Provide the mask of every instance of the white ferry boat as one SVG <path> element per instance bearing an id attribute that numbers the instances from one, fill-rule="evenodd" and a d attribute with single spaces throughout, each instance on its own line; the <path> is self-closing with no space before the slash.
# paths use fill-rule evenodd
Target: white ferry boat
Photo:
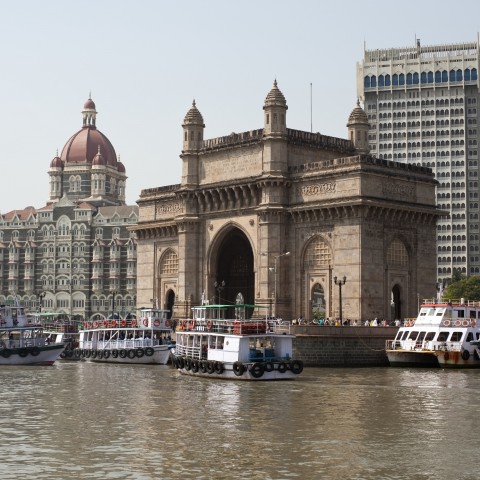
<path id="1" fill-rule="evenodd" d="M 67 318 L 64 314 L 51 312 L 40 312 L 32 314 L 32 320 L 34 324 L 41 325 L 46 336 L 46 344 L 64 344 L 65 348 L 60 355 L 60 359 L 69 360 L 81 360 L 79 345 L 79 330 L 81 322 Z"/>
<path id="2" fill-rule="evenodd" d="M 425 367 L 460 368 L 480 368 L 480 302 L 467 302 L 462 299 L 458 302 L 432 302 L 426 301 L 422 304 L 417 318 L 405 322 L 404 326 L 400 327 L 394 340 L 387 341 L 386 348 L 386 353 L 391 366 Z"/>
<path id="3" fill-rule="evenodd" d="M 171 320 L 167 318 L 169 311 L 151 308 L 140 309 L 140 318 L 99 320 L 84 322 L 80 331 L 79 346 L 80 357 L 93 362 L 143 364 L 168 364 L 170 352 L 174 345 L 171 338 L 172 331 L 171 326 Z"/>
<path id="4" fill-rule="evenodd" d="M 16 301 L 14 305 L 0 305 L 0 365 L 52 365 L 63 352 L 65 345 L 61 343 L 50 345 L 46 342 L 46 335 L 42 327 L 33 323 L 27 316 L 25 311 L 25 307 L 18 305 Z"/>
<path id="5" fill-rule="evenodd" d="M 294 336 L 284 332 L 270 331 L 266 316 L 261 317 L 259 312 L 263 306 L 236 304 L 238 305 L 205 305 L 194 307 L 192 319 L 180 320 L 176 332 L 176 344 L 172 359 L 173 366 L 182 374 L 214 378 L 245 380 L 276 380 L 295 379 L 303 370 L 303 362 L 292 358 L 292 343 Z"/>

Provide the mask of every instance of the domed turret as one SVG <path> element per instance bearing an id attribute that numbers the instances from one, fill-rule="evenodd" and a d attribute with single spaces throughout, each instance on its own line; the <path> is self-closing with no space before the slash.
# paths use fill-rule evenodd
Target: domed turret
<path id="1" fill-rule="evenodd" d="M 187 113 L 182 124 L 183 130 L 183 151 L 197 150 L 202 147 L 205 124 L 204 123 L 203 117 L 199 110 L 197 109 L 195 100 L 192 101 L 192 106 Z"/>
<path id="2" fill-rule="evenodd" d="M 288 108 L 284 95 L 278 88 L 276 78 L 273 85 L 273 86 L 269 93 L 268 93 L 263 106 L 264 112 L 264 135 L 268 136 L 273 134 L 273 136 L 286 134 L 286 112 Z"/>
<path id="3" fill-rule="evenodd" d="M 364 154 L 369 153 L 368 135 L 369 125 L 368 118 L 364 110 L 361 108 L 359 100 L 357 100 L 357 105 L 352 111 L 348 119 L 347 125 L 348 131 L 348 137 L 353 143 L 358 153 Z"/>
<path id="4" fill-rule="evenodd" d="M 92 168 L 103 168 L 106 164 L 105 160 L 102 155 L 101 153 L 100 144 L 98 147 L 98 152 L 95 156 L 92 161 Z"/>

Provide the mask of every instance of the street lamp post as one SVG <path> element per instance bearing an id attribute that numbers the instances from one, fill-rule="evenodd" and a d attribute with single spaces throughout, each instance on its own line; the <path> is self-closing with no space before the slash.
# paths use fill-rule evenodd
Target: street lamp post
<path id="1" fill-rule="evenodd" d="M 42 308 L 43 300 L 46 295 L 46 293 L 47 292 L 43 291 L 39 293 L 38 292 L 39 301 L 39 305 L 38 310 L 40 314 L 42 310 Z"/>
<path id="2" fill-rule="evenodd" d="M 274 303 L 274 317 L 277 317 L 277 300 L 278 296 L 277 285 L 277 262 L 281 257 L 290 255 L 290 252 L 286 252 L 284 253 L 274 257 L 274 265 L 273 269 L 274 275 L 274 296 L 275 294 Z"/>
<path id="3" fill-rule="evenodd" d="M 221 304 L 221 293 L 225 287 L 225 282 L 224 280 L 220 283 L 216 281 L 215 280 L 214 286 L 218 294 L 218 303 Z"/>
<path id="4" fill-rule="evenodd" d="M 346 276 L 343 277 L 343 279 L 338 279 L 336 275 L 334 278 L 334 283 L 339 286 L 339 319 L 340 325 L 343 325 L 342 308 L 342 287 L 346 282 Z"/>
<path id="5" fill-rule="evenodd" d="M 115 318 L 115 299 L 117 292 L 115 291 L 113 291 L 112 294 L 113 295 L 112 300 L 112 320 L 116 319 Z"/>

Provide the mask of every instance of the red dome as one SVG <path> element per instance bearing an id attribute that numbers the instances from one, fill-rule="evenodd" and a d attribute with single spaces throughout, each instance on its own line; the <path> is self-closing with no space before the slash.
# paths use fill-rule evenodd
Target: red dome
<path id="1" fill-rule="evenodd" d="M 89 109 L 96 110 L 96 108 L 95 104 L 91 98 L 90 98 L 85 102 L 84 107 L 84 109 Z"/>
<path id="2" fill-rule="evenodd" d="M 93 160 L 99 151 L 106 165 L 117 168 L 117 157 L 114 149 L 108 138 L 93 126 L 86 126 L 72 136 L 67 142 L 63 148 L 61 155 L 61 159 L 65 162 L 65 165 L 72 164 L 92 164 Z"/>
<path id="3" fill-rule="evenodd" d="M 63 168 L 63 161 L 57 156 L 55 157 L 54 157 L 50 164 L 50 168 Z"/>

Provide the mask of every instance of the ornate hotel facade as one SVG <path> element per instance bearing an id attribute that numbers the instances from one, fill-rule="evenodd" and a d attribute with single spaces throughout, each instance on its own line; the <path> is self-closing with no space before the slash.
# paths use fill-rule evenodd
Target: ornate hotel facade
<path id="1" fill-rule="evenodd" d="M 479 129 L 480 115 L 480 85 L 478 77 L 480 54 L 478 38 L 477 42 L 423 46 L 419 39 L 414 47 L 365 50 L 363 61 L 357 63 L 357 89 L 359 98 L 363 100 L 370 127 L 368 133 L 370 151 L 378 158 L 431 168 L 439 182 L 436 195 L 438 207 L 449 213 L 438 221 L 436 238 L 437 258 L 437 279 L 439 283 L 451 278 L 455 270 L 465 275 L 480 275 L 480 267 Z"/>
<path id="2" fill-rule="evenodd" d="M 138 222 L 138 207 L 125 205 L 126 172 L 108 138 L 96 128 L 96 106 L 89 98 L 83 107 L 83 127 L 66 142 L 61 154 L 51 161 L 49 171 L 49 201 L 41 208 L 30 207 L 0 214 L 0 304 L 17 298 L 30 309 L 61 313 L 80 319 L 135 313 L 136 303 L 136 262 L 137 248 L 135 235 L 126 228 Z"/>
<path id="3" fill-rule="evenodd" d="M 204 301 L 232 304 L 239 302 L 262 304 L 269 307 L 272 315 L 290 319 L 300 316 L 309 319 L 315 314 L 346 319 L 383 318 L 390 320 L 417 315 L 418 293 L 425 297 L 435 295 L 436 265 L 435 239 L 438 211 L 435 196 L 436 181 L 430 169 L 379 159 L 369 155 L 369 125 L 364 110 L 357 104 L 347 121 L 348 140 L 287 128 L 287 101 L 275 82 L 263 104 L 263 128 L 210 139 L 204 139 L 205 123 L 194 101 L 183 122 L 182 176 L 179 184 L 143 190 L 139 200 L 139 223 L 130 229 L 137 234 L 138 249 L 137 296 L 139 304 L 147 304 L 153 297 L 159 305 L 172 309 L 174 317 L 189 317 L 191 307 Z"/>

